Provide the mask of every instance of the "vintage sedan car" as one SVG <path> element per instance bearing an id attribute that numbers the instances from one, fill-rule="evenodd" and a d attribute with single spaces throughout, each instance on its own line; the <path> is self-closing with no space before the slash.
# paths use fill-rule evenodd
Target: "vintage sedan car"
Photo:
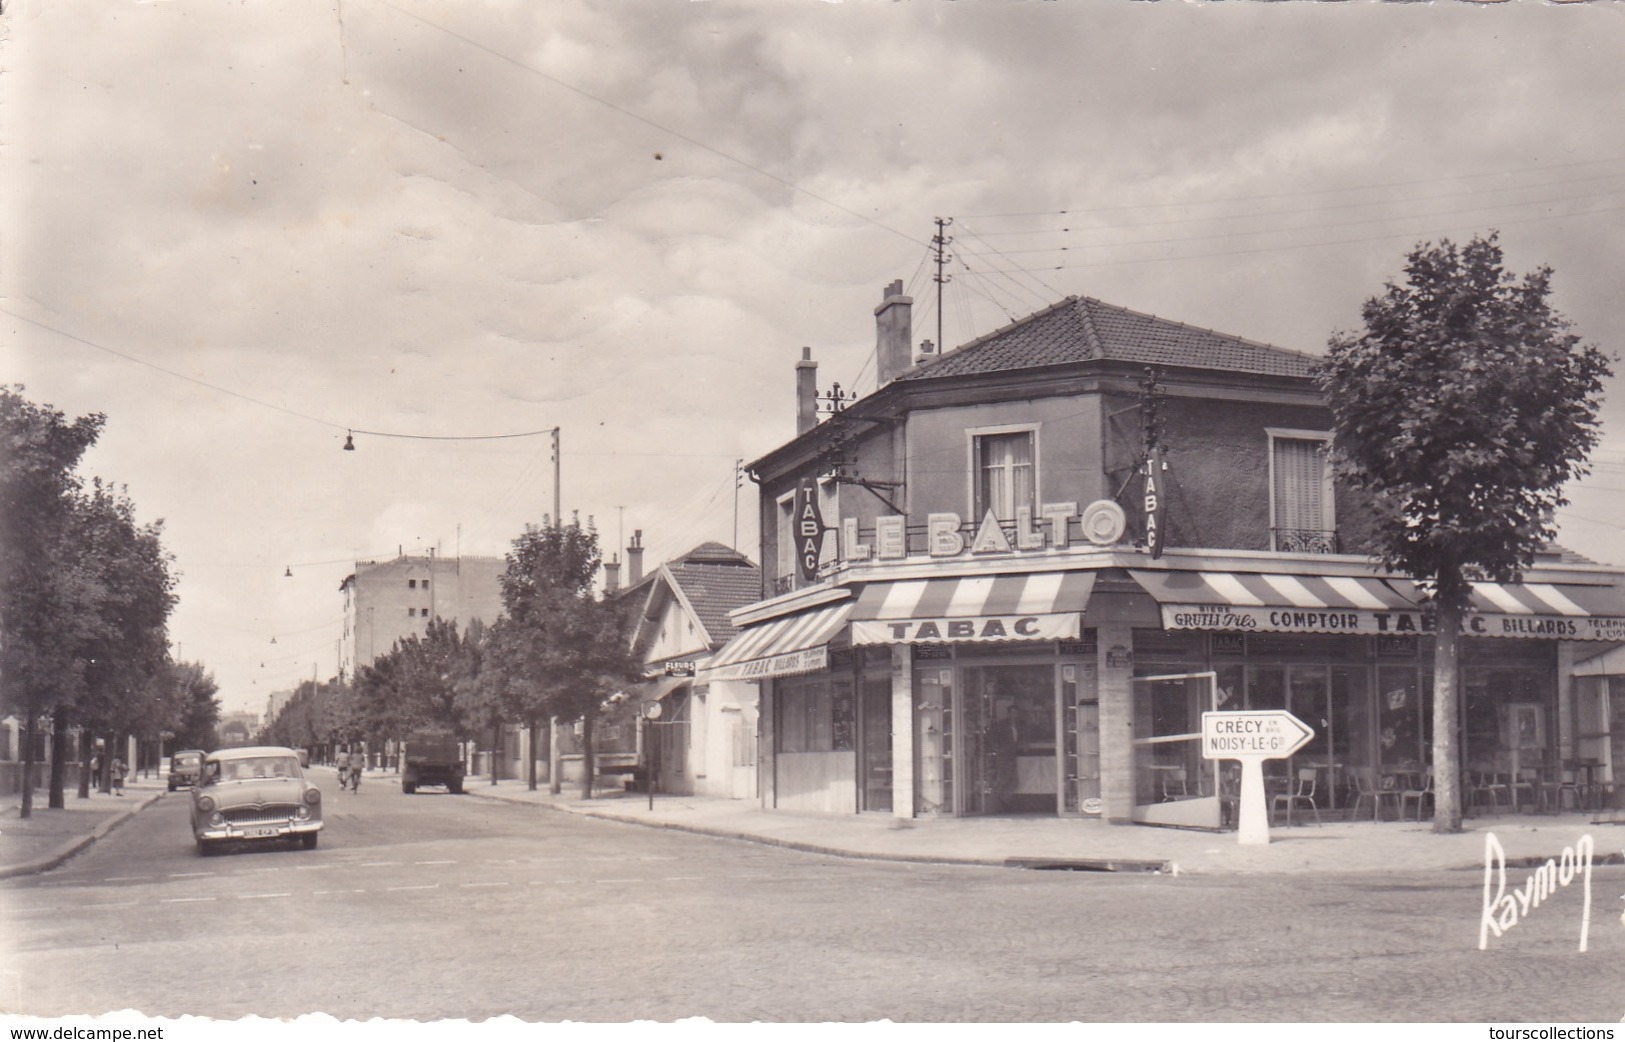
<path id="1" fill-rule="evenodd" d="M 315 849 L 322 824 L 321 791 L 305 777 L 295 749 L 263 746 L 222 749 L 204 756 L 199 783 L 192 791 L 191 824 L 199 854 L 207 854 L 228 842 L 297 838 L 305 849 Z"/>
<path id="2" fill-rule="evenodd" d="M 197 783 L 205 753 L 201 750 L 192 749 L 177 751 L 171 755 L 168 772 L 168 790 L 174 791 L 181 787 L 194 787 Z"/>

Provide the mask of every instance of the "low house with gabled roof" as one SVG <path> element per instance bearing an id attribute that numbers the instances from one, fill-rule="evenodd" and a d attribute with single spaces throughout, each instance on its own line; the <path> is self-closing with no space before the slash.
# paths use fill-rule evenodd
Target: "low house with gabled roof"
<path id="1" fill-rule="evenodd" d="M 753 799 L 757 792 L 756 738 L 757 718 L 755 685 L 724 681 L 713 684 L 696 682 L 696 668 L 738 634 L 729 613 L 760 598 L 762 580 L 759 568 L 741 553 L 720 543 L 708 541 L 638 577 L 616 596 L 633 612 L 633 639 L 645 659 L 645 680 L 631 695 L 642 706 L 657 702 L 660 714 L 645 726 L 644 765 L 652 768 L 656 792 Z"/>

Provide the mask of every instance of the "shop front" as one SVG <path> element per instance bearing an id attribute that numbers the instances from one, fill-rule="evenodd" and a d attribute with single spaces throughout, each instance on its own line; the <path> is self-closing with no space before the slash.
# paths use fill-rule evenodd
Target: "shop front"
<path id="1" fill-rule="evenodd" d="M 1100 816 L 1114 821 L 1219 828 L 1233 821 L 1236 779 L 1223 763 L 1201 759 L 1198 739 L 1203 711 L 1285 709 L 1313 728 L 1314 737 L 1291 757 L 1266 764 L 1270 793 L 1307 793 L 1322 815 L 1394 817 L 1397 793 L 1425 787 L 1431 766 L 1433 678 L 1431 618 L 1415 585 L 1401 578 L 1329 573 L 1369 566 L 1321 559 L 1291 572 L 1248 573 L 1188 554 L 1157 570 L 1123 567 L 1144 557 L 1096 553 L 1025 572 L 931 574 L 830 585 L 810 609 L 786 598 L 722 651 L 700 677 L 755 679 L 762 683 L 762 798 L 769 807 L 833 813 L 884 813 L 899 817 L 965 817 L 989 815 Z M 1479 585 L 1463 631 L 1460 746 L 1468 808 L 1537 800 L 1560 786 L 1577 742 L 1567 676 L 1577 649 L 1619 638 L 1625 624 L 1612 574 L 1596 571 L 1554 582 Z"/>

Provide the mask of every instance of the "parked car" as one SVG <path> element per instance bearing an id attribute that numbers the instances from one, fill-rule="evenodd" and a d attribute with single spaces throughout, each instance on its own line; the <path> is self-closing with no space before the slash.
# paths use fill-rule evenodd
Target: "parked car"
<path id="1" fill-rule="evenodd" d="M 193 787 L 197 784 L 201 767 L 205 754 L 203 750 L 180 750 L 171 755 L 168 772 L 168 790 L 174 791 L 181 787 Z"/>
<path id="2" fill-rule="evenodd" d="M 297 838 L 305 849 L 315 849 L 322 824 L 321 791 L 305 777 L 296 752 L 292 748 L 260 746 L 218 750 L 203 757 L 200 780 L 192 791 L 191 826 L 199 854 L 206 854 L 229 842 Z"/>
<path id="3" fill-rule="evenodd" d="M 403 744 L 401 774 L 402 792 L 412 795 L 422 785 L 445 786 L 450 793 L 461 793 L 464 785 L 465 771 L 462 743 L 453 735 L 439 732 L 418 732 L 409 736 Z"/>

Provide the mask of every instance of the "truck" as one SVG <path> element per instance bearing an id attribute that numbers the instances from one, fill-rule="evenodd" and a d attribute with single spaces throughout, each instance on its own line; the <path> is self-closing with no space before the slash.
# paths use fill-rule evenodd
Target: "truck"
<path id="1" fill-rule="evenodd" d="M 451 793 L 462 793 L 465 770 L 462 742 L 452 734 L 440 732 L 416 732 L 404 741 L 401 756 L 401 786 L 404 794 L 413 794 L 422 785 L 444 786 Z"/>

